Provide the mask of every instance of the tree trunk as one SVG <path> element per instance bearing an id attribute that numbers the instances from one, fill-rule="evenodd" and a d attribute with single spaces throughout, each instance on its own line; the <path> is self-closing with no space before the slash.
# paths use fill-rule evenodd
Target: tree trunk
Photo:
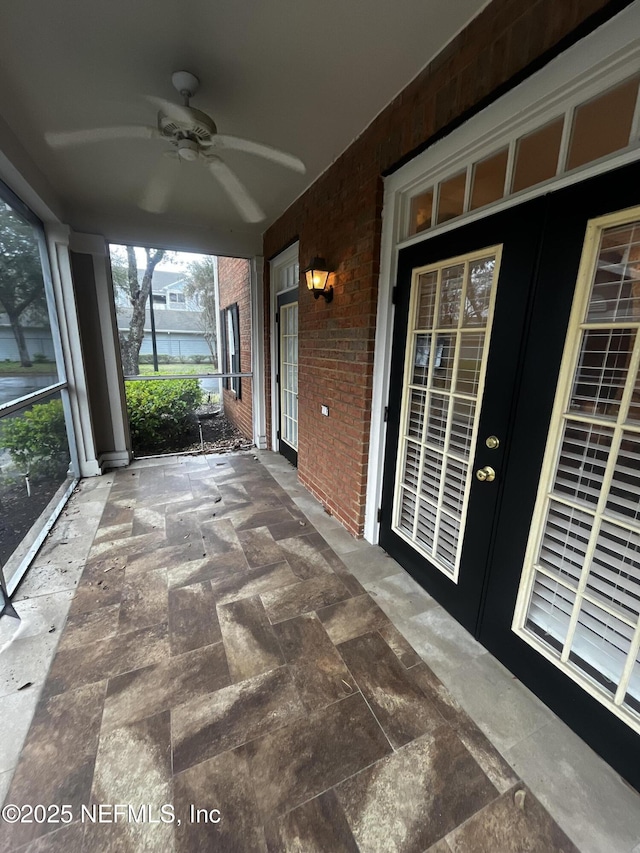
<path id="1" fill-rule="evenodd" d="M 119 331 L 119 337 L 124 375 L 139 375 L 139 354 L 144 336 L 144 325 L 146 314 L 146 306 L 151 287 L 153 274 L 156 266 L 165 255 L 165 250 L 156 250 L 153 255 L 150 250 L 146 248 L 147 262 L 146 269 L 143 275 L 142 283 L 138 283 L 137 264 L 133 247 L 127 247 L 128 267 L 127 273 L 129 296 L 132 307 L 132 313 L 127 334 Z"/>
<path id="2" fill-rule="evenodd" d="M 21 366 L 27 368 L 32 366 L 32 362 L 28 350 L 22 327 L 20 323 L 19 314 L 16 316 L 11 312 L 7 312 L 18 350 Z"/>

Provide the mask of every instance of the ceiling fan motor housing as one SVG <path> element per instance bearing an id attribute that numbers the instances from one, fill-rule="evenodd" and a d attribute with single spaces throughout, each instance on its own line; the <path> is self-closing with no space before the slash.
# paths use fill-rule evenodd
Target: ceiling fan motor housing
<path id="1" fill-rule="evenodd" d="M 189 113 L 190 121 L 178 119 L 176 115 L 169 116 L 161 111 L 158 114 L 158 127 L 163 136 L 176 141 L 186 138 L 191 139 L 195 142 L 208 143 L 217 132 L 217 128 L 213 120 L 205 113 L 191 107 L 182 107 L 180 111 Z"/>

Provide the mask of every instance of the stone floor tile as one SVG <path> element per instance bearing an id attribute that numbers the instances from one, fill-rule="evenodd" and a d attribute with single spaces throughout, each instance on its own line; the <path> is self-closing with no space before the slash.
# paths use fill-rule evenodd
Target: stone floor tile
<path id="1" fill-rule="evenodd" d="M 487 652 L 451 672 L 445 682 L 449 690 L 496 747 L 503 753 L 553 719 L 553 713 L 503 666 Z"/>
<path id="2" fill-rule="evenodd" d="M 211 580 L 211 587 L 217 603 L 224 604 L 240 599 L 262 594 L 283 587 L 298 583 L 299 579 L 292 571 L 288 563 L 283 561 L 275 564 L 233 573 L 229 572 L 224 576 L 218 576 Z"/>
<path id="3" fill-rule="evenodd" d="M 578 848 L 574 845 L 533 795 L 521 785 L 504 794 L 471 817 L 463 826 L 452 831 L 446 839 L 452 853 L 521 853 L 526 850 L 532 853 L 578 853 Z"/>
<path id="4" fill-rule="evenodd" d="M 441 679 L 463 664 L 473 662 L 486 651 L 473 637 L 440 606 L 436 604 L 417 616 L 407 619 L 396 619 L 396 625 L 422 658 Z"/>
<path id="5" fill-rule="evenodd" d="M 222 639 L 215 603 L 215 598 L 209 580 L 197 584 L 170 590 L 168 610 L 169 616 L 169 633 L 171 653 L 175 655 L 218 642 Z"/>
<path id="6" fill-rule="evenodd" d="M 308 853 L 358 853 L 358 849 L 341 806 L 336 797 L 334 791 L 330 790 L 296 808 L 274 822 L 273 837 L 269 846 L 270 853 L 279 853 L 284 850 Z"/>
<path id="7" fill-rule="evenodd" d="M 319 610 L 318 615 L 331 639 L 336 645 L 366 633 L 377 630 L 389 623 L 388 618 L 368 594 L 357 596 Z"/>
<path id="8" fill-rule="evenodd" d="M 170 569 L 181 564 L 203 559 L 205 555 L 205 549 L 201 541 L 189 540 L 177 545 L 169 545 L 162 541 L 157 547 L 150 548 L 135 555 L 125 561 L 126 570 L 130 575 L 158 569 Z"/>
<path id="9" fill-rule="evenodd" d="M 175 565 L 167 570 L 168 587 L 172 589 L 214 579 L 225 579 L 237 573 L 247 570 L 247 563 L 243 551 L 239 550 L 212 557 L 204 556 L 199 559 L 192 559 Z"/>
<path id="10" fill-rule="evenodd" d="M 317 610 L 351 597 L 349 591 L 339 576 L 332 574 L 324 574 L 318 577 L 311 578 L 270 592 L 263 593 L 261 597 L 268 616 L 272 623 L 280 622 L 306 612 Z"/>
<path id="11" fill-rule="evenodd" d="M 116 853 L 144 851 L 144 853 L 174 853 L 174 843 L 175 823 L 161 821 L 162 807 L 166 804 L 171 804 L 173 788 L 171 784 L 165 784 L 155 788 L 146 787 L 143 798 L 136 803 L 129 803 L 123 800 L 109 801 L 133 807 L 131 817 L 107 822 L 93 824 L 87 821 L 84 830 L 82 853 Z"/>
<path id="12" fill-rule="evenodd" d="M 505 756 L 513 768 L 544 806 L 551 811 L 564 830 L 583 853 L 611 853 L 615 850 L 635 852 L 640 842 L 640 796 L 608 765 L 559 719 L 554 719 L 506 751 Z"/>
<path id="13" fill-rule="evenodd" d="M 358 692 L 249 743 L 246 748 L 259 806 L 265 816 L 271 817 L 289 811 L 384 757 L 391 751 L 391 747 L 363 698 Z"/>
<path id="14" fill-rule="evenodd" d="M 230 680 L 222 642 L 213 645 L 168 658 L 157 664 L 128 672 L 109 680 L 103 718 L 103 731 L 107 731 L 181 705 L 193 699 L 222 689 Z"/>
<path id="15" fill-rule="evenodd" d="M 6 800 L 6 795 L 9 789 L 11 781 L 13 777 L 13 767 L 11 770 L 0 772 L 0 804 L 4 804 Z M 31 721 L 31 715 L 29 718 L 29 725 Z"/>
<path id="16" fill-rule="evenodd" d="M 500 793 L 507 791 L 519 780 L 505 759 L 471 718 L 462 708 L 428 666 L 422 662 L 410 670 L 412 676 L 442 716 L 454 729 L 458 736 Z"/>
<path id="17" fill-rule="evenodd" d="M 398 853 L 422 853 L 430 846 L 497 797 L 497 792 L 450 727 L 445 724 L 438 729 L 410 743 L 391 756 L 373 765 L 337 786 L 336 791 L 361 853 L 378 853 L 382 850 Z"/>
<path id="18" fill-rule="evenodd" d="M 267 527 L 261 527 L 243 531 L 237 534 L 250 567 L 254 568 L 278 562 L 285 559 L 285 555 L 269 531 Z"/>
<path id="19" fill-rule="evenodd" d="M 176 853 L 190 853 L 194 851 L 215 850 L 243 853 L 267 853 L 262 818 L 258 811 L 251 777 L 243 748 L 238 748 L 206 760 L 178 774 L 174 781 L 174 799 L 176 814 L 181 820 L 181 825 L 176 827 Z M 199 821 L 191 819 L 193 805 L 215 820 L 219 817 L 219 823 L 209 823 L 202 815 Z"/>
<path id="20" fill-rule="evenodd" d="M 365 550 L 358 550 L 340 554 L 342 560 L 350 572 L 363 584 L 378 581 L 389 576 L 403 572 L 402 567 L 378 546 Z"/>
<path id="21" fill-rule="evenodd" d="M 346 642 L 337 647 L 351 674 L 392 745 L 396 749 L 423 734 L 432 731 L 443 723 L 442 717 L 414 680 L 410 671 L 406 670 L 378 633 L 369 633 Z"/>
<path id="22" fill-rule="evenodd" d="M 284 539 L 307 535 L 310 531 L 311 527 L 308 521 L 301 519 L 290 518 L 276 523 L 267 523 L 268 529 L 271 534 L 276 541 Z"/>
<path id="23" fill-rule="evenodd" d="M 0 648 L 7 642 L 36 636 L 48 632 L 60 634 L 64 626 L 73 596 L 73 591 L 66 590 L 59 592 L 41 595 L 33 598 L 13 602 L 20 619 L 6 618 L 0 619 Z"/>
<path id="24" fill-rule="evenodd" d="M 308 613 L 275 625 L 275 632 L 303 703 L 308 710 L 315 710 L 330 704 L 356 691 L 357 687 L 343 660 L 316 615 Z"/>
<path id="25" fill-rule="evenodd" d="M 125 573 L 125 579 L 122 589 L 119 622 L 119 631 L 125 631 L 146 627 L 168 621 L 168 602 L 167 571 L 163 569 L 158 569 L 143 573 Z"/>
<path id="26" fill-rule="evenodd" d="M 13 604 L 41 596 L 69 590 L 73 591 L 77 587 L 85 567 L 85 558 L 71 558 L 72 551 L 68 550 L 63 560 L 52 558 L 40 557 L 32 565 L 13 596 Z"/>
<path id="27" fill-rule="evenodd" d="M 96 610 L 72 615 L 68 619 L 58 646 L 59 650 L 81 647 L 88 644 L 111 637 L 117 633 L 120 613 L 120 603 L 100 608 Z"/>
<path id="28" fill-rule="evenodd" d="M 405 668 L 409 668 L 421 662 L 421 658 L 392 622 L 378 626 L 378 632 L 401 662 Z"/>
<path id="29" fill-rule="evenodd" d="M 170 784 L 172 773 L 170 711 L 165 711 L 158 714 L 110 731 L 100 738 L 96 759 L 91 797 L 92 803 L 123 803 L 137 807 L 148 802 L 149 791 Z"/>
<path id="30" fill-rule="evenodd" d="M 37 693 L 29 690 L 10 693 L 0 698 L 0 719 L 2 723 L 2 737 L 0 741 L 0 773 L 11 770 L 16 766 L 25 739 L 37 704 Z"/>
<path id="31" fill-rule="evenodd" d="M 276 668 L 285 663 L 278 641 L 259 597 L 255 596 L 218 606 L 218 616 L 222 638 L 232 681 L 239 682 Z"/>
<path id="32" fill-rule="evenodd" d="M 46 686 L 47 695 L 53 695 L 112 677 L 121 673 L 139 669 L 161 661 L 169 655 L 169 645 L 167 623 L 121 633 L 74 648 L 64 648 L 58 651 L 51 666 Z"/>
<path id="33" fill-rule="evenodd" d="M 396 622 L 416 616 L 435 605 L 435 600 L 427 593 L 406 573 L 401 572 L 376 581 L 364 583 L 365 588 L 387 615 Z"/>
<path id="34" fill-rule="evenodd" d="M 81 853 L 85 827 L 83 824 L 78 821 L 51 832 L 32 842 L 25 847 L 21 849 L 20 853 Z"/>
<path id="35" fill-rule="evenodd" d="M 176 773 L 227 750 L 236 747 L 302 716 L 304 710 L 287 667 L 281 667 L 253 678 L 210 693 L 179 706 L 172 712 L 173 766 Z"/>
<path id="36" fill-rule="evenodd" d="M 18 639 L 5 645 L 1 650 L 0 683 L 0 696 L 4 696 L 22 688 L 31 691 L 39 691 L 47 676 L 52 658 L 59 639 L 58 632 L 51 634 L 47 632 L 23 639 Z"/>
<path id="37" fill-rule="evenodd" d="M 57 696 L 39 704 L 7 796 L 7 802 L 16 803 L 70 804 L 74 814 L 79 812 L 81 804 L 89 802 L 103 706 L 106 682 L 100 682 Z M 17 823 L 3 826 L 0 849 L 5 850 L 20 846 L 53 829 L 54 825 L 43 823 Z"/>
<path id="38" fill-rule="evenodd" d="M 301 580 L 305 580 L 332 572 L 331 567 L 320 549 L 310 540 L 309 536 L 280 539 L 278 545 L 292 570 Z"/>

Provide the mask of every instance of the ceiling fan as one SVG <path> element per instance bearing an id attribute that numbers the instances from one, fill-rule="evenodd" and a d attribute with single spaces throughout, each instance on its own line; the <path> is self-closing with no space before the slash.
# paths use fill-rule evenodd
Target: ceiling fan
<path id="1" fill-rule="evenodd" d="M 156 126 L 137 125 L 104 127 L 64 132 L 47 132 L 44 138 L 52 148 L 63 148 L 105 141 L 124 139 L 159 139 L 169 143 L 171 147 L 164 155 L 182 162 L 201 162 L 220 184 L 243 219 L 251 224 L 265 219 L 265 214 L 235 173 L 218 155 L 217 151 L 235 150 L 261 157 L 299 173 L 306 172 L 304 163 L 297 157 L 275 148 L 245 139 L 218 133 L 215 122 L 205 113 L 190 106 L 189 102 L 201 84 L 197 77 L 186 71 L 177 71 L 172 76 L 172 83 L 183 99 L 183 104 L 178 104 L 153 96 L 147 96 L 147 100 L 159 107 Z M 160 213 L 167 210 L 173 177 L 161 169 L 152 176 L 138 205 L 149 212 Z"/>

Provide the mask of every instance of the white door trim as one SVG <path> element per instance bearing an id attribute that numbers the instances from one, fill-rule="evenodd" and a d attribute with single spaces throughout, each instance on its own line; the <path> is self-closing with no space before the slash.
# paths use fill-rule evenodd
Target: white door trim
<path id="1" fill-rule="evenodd" d="M 441 176 L 478 160 L 525 132 L 535 113 L 536 127 L 561 112 L 637 72 L 640 62 L 640 0 L 630 6 L 495 102 L 386 179 L 383 205 L 380 274 L 379 278 L 364 536 L 367 541 L 377 544 L 379 536 L 378 510 L 381 505 L 386 429 L 384 410 L 388 400 L 394 314 L 392 295 L 400 249 L 546 193 L 613 169 L 640 158 L 638 115 L 633 130 L 635 143 L 617 154 L 516 195 L 405 240 L 402 230 L 410 196 Z"/>
<path id="2" fill-rule="evenodd" d="M 278 288 L 278 281 L 283 272 L 299 263 L 299 243 L 295 242 L 270 261 L 270 345 L 271 367 L 271 449 L 278 452 L 277 427 L 279 420 L 279 398 L 276 380 L 278 364 L 278 334 L 275 320 L 277 308 L 277 294 L 298 287 L 298 281 L 288 287 Z"/>

